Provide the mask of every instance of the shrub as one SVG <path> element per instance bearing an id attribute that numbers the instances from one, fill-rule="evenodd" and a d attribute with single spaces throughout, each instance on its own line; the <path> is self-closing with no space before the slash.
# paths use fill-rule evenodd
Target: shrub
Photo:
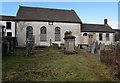
<path id="1" fill-rule="evenodd" d="M 113 48 L 106 50 L 102 51 L 101 54 L 100 58 L 102 62 L 111 67 L 111 69 L 110 73 L 116 78 L 116 77 L 120 79 L 120 48 L 116 47 L 117 48 Z"/>

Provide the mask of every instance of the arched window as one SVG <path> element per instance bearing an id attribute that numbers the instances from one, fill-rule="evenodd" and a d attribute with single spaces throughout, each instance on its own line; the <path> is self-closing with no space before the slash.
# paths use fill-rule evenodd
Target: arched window
<path id="1" fill-rule="evenodd" d="M 83 36 L 87 36 L 87 33 L 84 33 Z"/>
<path id="2" fill-rule="evenodd" d="M 61 40 L 60 31 L 60 27 L 56 27 L 55 30 L 55 41 L 60 41 Z"/>
<path id="3" fill-rule="evenodd" d="M 26 29 L 26 40 L 32 40 L 33 36 L 33 28 L 30 26 L 29 25 Z"/>
<path id="4" fill-rule="evenodd" d="M 40 41 L 46 41 L 47 39 L 46 35 L 47 37 L 46 33 L 47 31 L 45 26 L 44 26 L 40 28 L 40 34 L 41 32 L 40 37 Z"/>

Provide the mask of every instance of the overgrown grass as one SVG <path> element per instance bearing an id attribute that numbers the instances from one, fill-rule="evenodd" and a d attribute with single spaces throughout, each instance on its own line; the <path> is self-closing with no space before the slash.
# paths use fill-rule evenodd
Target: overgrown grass
<path id="1" fill-rule="evenodd" d="M 36 49 L 33 54 L 29 57 L 24 57 L 25 51 L 25 49 L 17 49 L 14 54 L 9 55 L 7 56 L 3 56 L 3 81 L 114 81 L 109 73 L 109 67 L 105 66 L 104 64 L 100 62 L 100 56 L 96 54 L 97 55 L 93 55 L 84 50 L 76 48 L 79 54 L 71 55 L 65 55 L 61 50 L 55 49 L 51 47 L 46 47 L 48 48 L 44 48 Z"/>

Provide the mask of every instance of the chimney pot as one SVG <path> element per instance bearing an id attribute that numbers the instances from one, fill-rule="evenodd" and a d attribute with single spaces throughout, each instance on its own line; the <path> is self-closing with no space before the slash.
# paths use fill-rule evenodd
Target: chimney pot
<path id="1" fill-rule="evenodd" d="M 107 25 L 107 21 L 109 20 L 105 19 L 104 20 L 104 24 Z"/>

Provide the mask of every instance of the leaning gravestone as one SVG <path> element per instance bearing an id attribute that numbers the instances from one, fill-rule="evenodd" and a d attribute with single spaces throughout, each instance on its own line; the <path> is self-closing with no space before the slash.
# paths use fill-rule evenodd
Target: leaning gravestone
<path id="1" fill-rule="evenodd" d="M 95 53 L 97 53 L 99 48 L 98 41 L 96 41 L 95 44 Z"/>

